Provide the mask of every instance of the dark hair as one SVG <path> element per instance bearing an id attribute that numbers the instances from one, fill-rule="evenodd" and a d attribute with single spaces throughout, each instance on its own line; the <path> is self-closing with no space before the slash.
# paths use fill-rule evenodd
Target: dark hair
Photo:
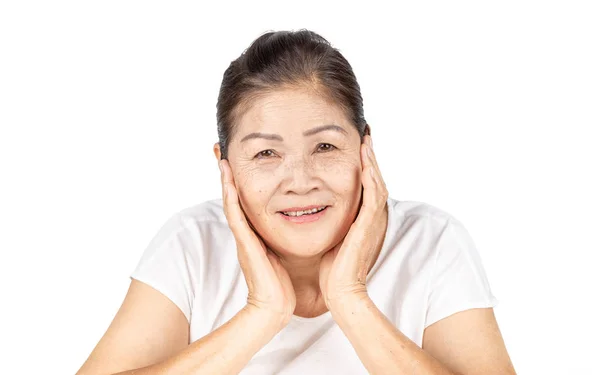
<path id="1" fill-rule="evenodd" d="M 332 47 L 328 41 L 316 33 L 305 29 L 296 31 L 272 31 L 259 36 L 236 60 L 232 61 L 224 73 L 217 103 L 217 126 L 222 159 L 226 159 L 230 139 L 235 130 L 235 122 L 250 106 L 255 98 L 278 89 L 293 87 L 304 87 L 310 90 L 342 108 L 361 136 L 371 133 L 364 117 L 363 102 L 358 82 L 349 63 L 336 48 Z"/>

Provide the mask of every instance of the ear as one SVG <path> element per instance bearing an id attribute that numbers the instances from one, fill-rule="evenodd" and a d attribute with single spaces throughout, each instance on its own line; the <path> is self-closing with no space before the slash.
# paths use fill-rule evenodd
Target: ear
<path id="1" fill-rule="evenodd" d="M 221 160 L 221 152 L 219 142 L 215 143 L 213 147 L 213 151 L 218 162 L 219 161 Z"/>

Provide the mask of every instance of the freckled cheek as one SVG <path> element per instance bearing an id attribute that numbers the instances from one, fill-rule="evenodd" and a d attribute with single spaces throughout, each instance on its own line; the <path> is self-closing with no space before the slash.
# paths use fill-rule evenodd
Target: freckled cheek
<path id="1" fill-rule="evenodd" d="M 327 180 L 333 181 L 338 180 L 343 185 L 347 185 L 360 180 L 360 176 L 361 170 L 360 165 L 352 161 L 338 160 L 324 160 L 316 165 L 318 171 L 325 176 L 327 176 Z"/>
<path id="2" fill-rule="evenodd" d="M 241 173 L 236 178 L 238 189 L 238 193 L 242 202 L 246 209 L 260 216 L 268 202 L 276 183 L 275 179 L 272 173 L 268 174 L 257 171 L 253 171 L 252 173 Z"/>
<path id="3" fill-rule="evenodd" d="M 352 201 L 356 200 L 360 193 L 361 186 L 361 169 L 359 165 L 351 161 L 339 161 L 327 163 L 320 168 L 320 174 L 330 189 L 342 198 L 347 201 L 346 203 L 350 206 L 352 205 Z"/>

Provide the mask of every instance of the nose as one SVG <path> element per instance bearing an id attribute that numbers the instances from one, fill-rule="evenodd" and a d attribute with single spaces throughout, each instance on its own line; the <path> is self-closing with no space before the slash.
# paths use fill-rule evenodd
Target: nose
<path id="1" fill-rule="evenodd" d="M 290 194 L 305 195 L 314 190 L 318 190 L 321 185 L 321 180 L 316 176 L 314 162 L 307 158 L 300 158 L 302 157 L 289 160 L 289 162 L 282 165 L 284 169 L 283 174 L 282 187 L 284 194 Z"/>

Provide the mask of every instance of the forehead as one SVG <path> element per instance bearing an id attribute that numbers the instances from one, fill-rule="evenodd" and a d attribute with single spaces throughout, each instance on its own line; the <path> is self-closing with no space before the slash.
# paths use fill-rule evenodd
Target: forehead
<path id="1" fill-rule="evenodd" d="M 342 108 L 321 96 L 307 89 L 283 89 L 260 95 L 250 102 L 248 109 L 238 118 L 236 134 L 242 136 L 251 132 L 287 133 L 298 132 L 317 126 L 329 124 L 336 124 L 350 131 L 353 127 Z"/>

